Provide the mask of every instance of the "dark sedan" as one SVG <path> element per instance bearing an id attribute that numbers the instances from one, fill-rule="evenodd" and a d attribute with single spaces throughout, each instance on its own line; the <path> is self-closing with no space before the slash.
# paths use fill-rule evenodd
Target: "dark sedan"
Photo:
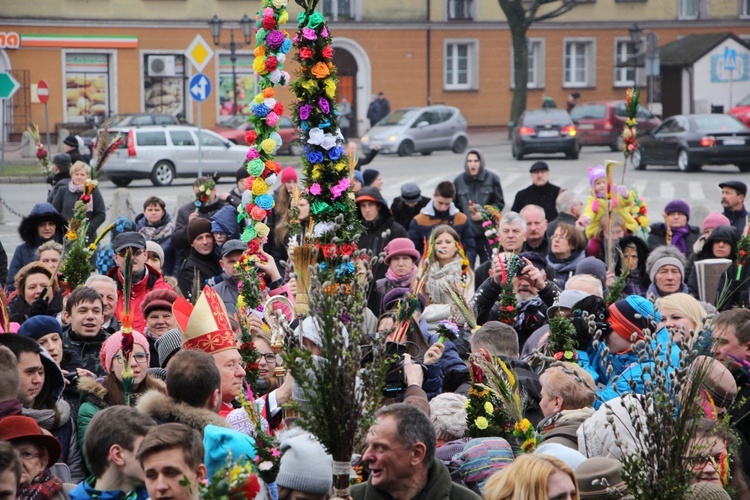
<path id="1" fill-rule="evenodd" d="M 688 172 L 697 171 L 704 165 L 717 165 L 734 164 L 738 166 L 741 172 L 750 172 L 750 129 L 733 117 L 720 114 L 696 114 L 694 115 L 678 115 L 668 118 L 656 130 L 640 132 L 638 140 L 639 145 L 631 158 L 635 169 L 644 170 L 648 164 L 663 165 L 677 165 L 680 171 Z"/>
<path id="2" fill-rule="evenodd" d="M 508 123 L 512 130 L 512 154 L 516 159 L 521 160 L 528 154 L 537 153 L 549 154 L 554 153 L 564 153 L 568 158 L 577 159 L 579 155 L 580 146 L 577 136 L 577 131 L 569 113 L 564 110 L 553 108 L 544 108 L 535 110 L 529 110 L 524 112 L 517 123 Z"/>

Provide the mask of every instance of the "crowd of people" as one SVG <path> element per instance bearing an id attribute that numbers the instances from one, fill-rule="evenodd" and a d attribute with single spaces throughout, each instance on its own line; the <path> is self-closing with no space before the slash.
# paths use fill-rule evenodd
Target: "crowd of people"
<path id="1" fill-rule="evenodd" d="M 363 231 L 356 245 L 376 258 L 356 261 L 363 280 L 369 277 L 363 329 L 394 342 L 401 301 L 414 294 L 420 300 L 405 336 L 409 354 L 403 354 L 403 391 L 379 411 L 352 465 L 365 467 L 351 493 L 353 499 L 415 498 L 562 499 L 628 497 L 622 463 L 639 444 L 613 429 L 613 412 L 632 428 L 638 421 L 627 408 L 628 397 L 652 390 L 651 376 L 658 367 L 675 371 L 697 343 L 711 343 L 702 359 L 711 369 L 703 383 L 712 408 L 696 426 L 688 459 L 694 472 L 688 498 L 750 498 L 746 477 L 750 472 L 749 370 L 750 358 L 750 269 L 740 251 L 747 221 L 745 183 L 733 180 L 720 183 L 723 213 L 711 213 L 698 225 L 691 225 L 691 206 L 678 198 L 665 205 L 665 222 L 649 223 L 642 203 L 622 186 L 608 185 L 605 167 L 589 168 L 590 194 L 586 201 L 571 190 L 550 184 L 550 167 L 542 160 L 530 166 L 531 185 L 515 194 L 509 211 L 499 177 L 487 168 L 481 150 L 470 149 L 460 176 L 440 182 L 429 197 L 414 183 L 405 184 L 390 205 L 380 192 L 386 180 L 376 169 L 363 168 L 378 152 L 371 152 L 354 173 L 351 186 Z M 0 269 L 7 290 L 0 347 L 0 497 L 27 499 L 199 498 L 199 487 L 229 462 L 257 459 L 257 431 L 242 404 L 248 370 L 258 371 L 254 403 L 282 455 L 275 483 L 263 484 L 257 498 L 326 499 L 332 494 L 332 459 L 314 436 L 300 429 L 285 409 L 297 396 L 292 376 L 277 376 L 282 362 L 263 317 L 237 318 L 242 274 L 236 265 L 247 248 L 236 216 L 247 190 L 247 169 L 239 168 L 232 191 L 220 194 L 207 177 L 194 182 L 196 201 L 180 206 L 172 218 L 159 196 L 148 197 L 136 219 L 117 218 L 108 244 L 101 244 L 93 260 L 96 271 L 75 291 L 60 286 L 63 234 L 90 168 L 67 153 L 54 157 L 55 175 L 47 201 L 36 204 L 18 227 L 23 243 L 15 249 L 8 269 Z M 295 168 L 283 168 L 259 268 L 267 297 L 284 296 L 293 304 L 298 290 L 288 248 L 304 243 L 291 224 L 308 228 L 311 211 Z M 518 383 L 526 403 L 522 417 L 535 429 L 536 451 L 530 452 L 508 432 L 486 433 L 487 423 L 466 413 L 479 387 L 474 359 L 500 360 Z M 574 328 L 575 354 L 557 363 L 540 362 L 541 353 L 549 353 L 551 320 L 566 317 Z M 90 241 L 107 217 L 100 193 L 88 202 Z M 257 355 L 257 366 L 246 365 L 240 352 L 243 320 L 249 322 Z M 133 315 L 132 354 L 123 354 L 124 289 Z M 302 328 L 303 345 L 322 357 L 320 335 Z M 451 340 L 440 332 L 447 321 L 461 331 Z"/>

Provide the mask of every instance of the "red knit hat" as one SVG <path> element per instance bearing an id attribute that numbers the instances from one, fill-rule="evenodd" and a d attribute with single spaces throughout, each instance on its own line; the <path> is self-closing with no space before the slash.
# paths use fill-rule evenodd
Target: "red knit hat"
<path id="1" fill-rule="evenodd" d="M 290 181 L 298 182 L 298 175 L 295 169 L 290 166 L 288 166 L 281 170 L 280 177 L 282 185 L 283 184 Z"/>
<path id="2" fill-rule="evenodd" d="M 173 290 L 167 289 L 156 289 L 146 294 L 141 304 L 141 309 L 143 317 L 147 317 L 150 312 L 156 309 L 163 310 L 172 311 L 172 305 L 178 296 Z"/>

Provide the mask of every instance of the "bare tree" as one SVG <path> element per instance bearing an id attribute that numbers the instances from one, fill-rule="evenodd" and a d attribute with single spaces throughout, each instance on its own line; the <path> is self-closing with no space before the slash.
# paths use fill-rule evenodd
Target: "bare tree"
<path id="1" fill-rule="evenodd" d="M 513 62 L 514 72 L 514 89 L 511 107 L 511 121 L 517 121 L 521 113 L 526 109 L 527 101 L 528 61 L 527 32 L 532 24 L 559 17 L 585 1 L 582 0 L 497 0 L 505 15 L 510 28 L 514 58 Z M 540 14 L 539 10 L 543 6 L 550 7 Z"/>

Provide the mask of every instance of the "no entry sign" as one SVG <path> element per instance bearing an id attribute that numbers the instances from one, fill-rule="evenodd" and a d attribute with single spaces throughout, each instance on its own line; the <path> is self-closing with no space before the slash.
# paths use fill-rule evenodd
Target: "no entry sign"
<path id="1" fill-rule="evenodd" d="M 37 96 L 40 102 L 47 104 L 49 97 L 49 89 L 48 84 L 45 80 L 40 80 L 37 86 Z"/>

